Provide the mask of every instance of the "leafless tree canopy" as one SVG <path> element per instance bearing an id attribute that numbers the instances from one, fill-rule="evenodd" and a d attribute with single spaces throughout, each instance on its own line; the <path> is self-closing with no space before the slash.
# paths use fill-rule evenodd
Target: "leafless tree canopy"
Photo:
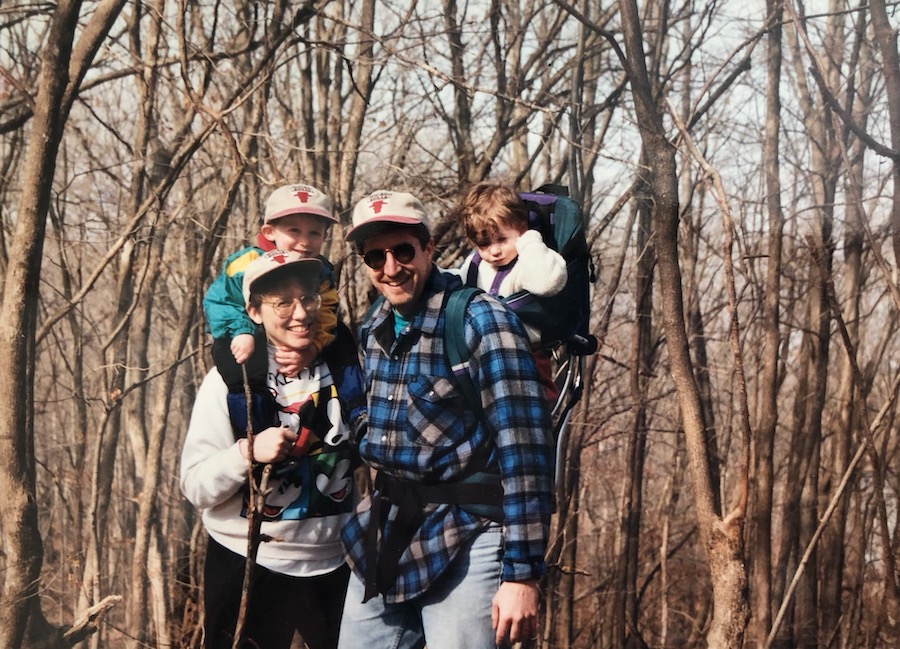
<path id="1" fill-rule="evenodd" d="M 599 353 L 586 359 L 584 396 L 570 423 L 538 646 L 549 648 L 690 647 L 900 647 L 900 435 L 900 105 L 899 6 L 883 2 L 496 0 L 310 0 L 262 3 L 89 0 L 25 3 L 0 4 L 0 532 L 0 647 L 201 647 L 203 531 L 177 486 L 178 459 L 196 387 L 212 361 L 200 300 L 227 255 L 253 240 L 266 194 L 281 182 L 303 179 L 332 194 L 346 226 L 353 203 L 377 187 L 412 191 L 437 215 L 444 215 L 470 183 L 496 177 L 527 189 L 548 182 L 564 184 L 583 207 L 598 279 L 592 290 L 593 332 L 603 341 Z M 358 260 L 335 226 L 327 250 L 339 273 L 343 316 L 354 326 L 368 307 L 368 285 Z M 436 228 L 439 265 L 455 265 L 467 250 L 458 226 L 445 220 Z"/>

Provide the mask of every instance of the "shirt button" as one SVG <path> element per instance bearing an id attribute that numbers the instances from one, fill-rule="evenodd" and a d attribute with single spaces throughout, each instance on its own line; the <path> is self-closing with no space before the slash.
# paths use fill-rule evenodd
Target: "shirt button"
<path id="1" fill-rule="evenodd" d="M 393 395 L 389 395 L 387 399 L 389 401 L 393 401 L 394 397 Z"/>
<path id="2" fill-rule="evenodd" d="M 429 396 L 432 397 L 436 394 L 435 393 L 432 389 L 430 392 L 429 390 Z"/>
<path id="3" fill-rule="evenodd" d="M 388 439 L 388 438 L 385 434 L 381 439 L 382 442 L 386 443 Z"/>

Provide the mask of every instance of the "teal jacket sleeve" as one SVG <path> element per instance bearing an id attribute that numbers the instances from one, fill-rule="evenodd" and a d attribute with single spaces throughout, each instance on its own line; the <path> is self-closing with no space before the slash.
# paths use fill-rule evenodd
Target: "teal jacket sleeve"
<path id="1" fill-rule="evenodd" d="M 214 338 L 233 337 L 240 334 L 252 334 L 257 327 L 247 314 L 244 302 L 242 285 L 245 267 L 251 262 L 262 255 L 261 249 L 254 247 L 249 247 L 232 254 L 226 261 L 222 271 L 213 282 L 203 298 L 203 307 L 210 332 Z"/>

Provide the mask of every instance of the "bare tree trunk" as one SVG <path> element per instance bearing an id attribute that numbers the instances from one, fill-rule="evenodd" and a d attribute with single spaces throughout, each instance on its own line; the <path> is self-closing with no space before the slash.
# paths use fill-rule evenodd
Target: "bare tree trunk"
<path id="1" fill-rule="evenodd" d="M 832 159 L 813 155 L 815 178 L 822 180 L 821 186 L 816 187 L 816 204 L 820 206 L 820 220 L 813 234 L 818 249 L 822 251 L 823 258 L 819 273 L 815 267 L 810 270 L 812 310 L 811 329 L 815 334 L 813 362 L 813 397 L 810 403 L 809 423 L 811 432 L 822 441 L 832 433 L 826 429 L 825 419 L 829 373 L 829 355 L 832 323 L 830 306 L 827 301 L 827 284 L 832 277 L 834 243 L 832 236 L 834 224 L 834 199 L 836 195 L 838 172 L 837 150 L 831 149 Z M 821 544 L 817 558 L 818 600 L 817 605 L 817 646 L 825 646 L 840 618 L 843 565 L 832 563 L 843 555 L 843 531 L 836 536 L 829 537 L 835 545 Z M 818 490 L 818 512 L 824 511 L 833 491 L 833 482 L 839 475 L 826 474 L 823 470 Z M 821 468 L 833 465 L 836 447 L 819 443 Z M 815 118 L 828 132 L 827 136 L 817 142 L 827 142 L 836 148 L 837 136 L 827 119 L 810 115 L 810 121 Z"/>
<path id="2" fill-rule="evenodd" d="M 68 434 L 70 443 L 66 455 L 73 480 L 64 482 L 60 481 L 59 488 L 65 491 L 64 506 L 70 526 L 64 535 L 64 543 L 69 547 L 69 557 L 84 558 L 84 500 L 82 496 L 87 486 L 85 474 L 86 452 L 89 446 L 88 438 L 90 430 L 87 403 L 87 391 L 85 379 L 85 367 L 86 335 L 82 314 L 73 311 L 65 318 L 74 344 L 74 350 L 62 352 L 63 344 L 59 346 L 61 358 L 66 358 L 72 384 L 71 421 Z M 62 294 L 68 302 L 73 298 L 73 274 L 77 274 L 79 262 L 71 259 L 63 248 L 60 252 L 61 259 L 60 270 L 62 277 Z M 51 209 L 50 221 L 54 229 L 54 234 L 60 241 L 64 239 L 63 231 L 66 224 L 63 216 Z M 74 561 L 68 569 L 73 585 L 80 577 L 80 561 Z M 72 588 L 74 606 L 78 601 L 77 588 Z"/>
<path id="3" fill-rule="evenodd" d="M 710 479 L 717 514 L 722 512 L 722 493 L 721 476 L 725 453 L 720 447 L 714 409 L 714 397 L 711 384 L 710 367 L 707 350 L 707 339 L 701 307 L 701 295 L 698 274 L 702 274 L 702 270 L 698 269 L 699 261 L 698 257 L 702 228 L 701 224 L 692 220 L 693 209 L 688 207 L 693 193 L 694 178 L 690 172 L 684 172 L 682 176 L 683 199 L 686 207 L 682 218 L 687 230 L 684 240 L 684 253 L 682 257 L 689 266 L 687 283 L 689 294 L 686 324 L 691 345 L 691 353 L 695 363 L 698 388 L 702 399 L 710 461 Z M 702 191 L 697 214 L 703 214 L 703 195 Z"/>
<path id="4" fill-rule="evenodd" d="M 885 81 L 890 119 L 891 147 L 894 152 L 900 151 L 900 55 L 898 55 L 897 34 L 888 17 L 884 0 L 873 0 L 869 3 L 876 44 L 881 52 L 882 69 Z M 896 265 L 900 266 L 900 191 L 896 188 L 900 187 L 900 163 L 894 160 L 892 173 L 894 190 L 892 198 L 891 223 L 893 246 Z"/>
<path id="5" fill-rule="evenodd" d="M 575 635 L 575 580 L 578 545 L 578 519 L 580 507 L 581 451 L 582 435 L 573 435 L 567 448 L 564 474 L 557 482 L 561 487 L 556 493 L 558 511 L 556 517 L 555 537 L 547 553 L 550 570 L 547 579 L 547 596 L 545 604 L 544 647 L 572 648 Z"/>
<path id="6" fill-rule="evenodd" d="M 133 248 L 132 263 L 143 259 L 143 270 L 139 274 L 143 281 L 138 283 L 139 295 L 135 297 L 134 322 L 139 324 L 125 329 L 122 342 L 123 350 L 129 360 L 120 371 L 121 390 L 126 385 L 141 385 L 125 405 L 117 417 L 129 442 L 134 478 L 131 482 L 135 500 L 146 478 L 147 429 L 147 386 L 142 385 L 149 366 L 147 351 L 152 309 L 159 263 L 158 243 L 152 235 L 149 241 L 138 241 Z M 160 145 L 154 124 L 157 113 L 158 52 L 161 36 L 161 23 L 164 12 L 164 0 L 159 0 L 148 7 L 149 27 L 144 34 L 141 29 L 143 19 L 143 5 L 135 5 L 131 21 L 131 42 L 135 59 L 145 61 L 144 74 L 135 76 L 136 90 L 140 108 L 135 131 L 133 175 L 130 202 L 131 213 L 138 213 L 149 189 L 166 171 L 154 169 L 154 150 Z M 133 574 L 130 583 L 131 596 L 126 611 L 126 624 L 133 634 L 126 644 L 131 647 L 145 644 L 154 634 L 148 623 L 148 613 L 143 596 L 146 585 L 146 570 L 137 576 Z M 124 282 L 133 282 L 133 273 L 127 273 Z M 101 517 L 97 522 L 101 531 L 106 529 Z M 93 553 L 100 559 L 99 543 Z M 141 290 L 144 280 L 149 284 Z M 99 570 L 92 581 L 97 581 Z"/>
<path id="7" fill-rule="evenodd" d="M 799 369 L 797 380 L 800 391 L 795 399 L 791 427 L 790 454 L 787 464 L 787 472 L 791 479 L 787 481 L 783 508 L 781 541 L 775 563 L 779 568 L 774 574 L 774 582 L 771 591 L 778 601 L 782 600 L 786 586 L 785 579 L 795 571 L 806 547 L 802 540 L 811 538 L 811 533 L 804 528 L 809 525 L 809 518 L 815 518 L 815 498 L 809 505 L 809 491 L 816 492 L 809 485 L 817 473 L 818 441 L 810 435 L 806 423 L 807 413 L 805 387 L 809 382 L 810 363 L 802 362 Z M 809 601 L 814 601 L 815 578 L 806 574 L 795 599 L 793 623 L 785 629 L 777 646 L 795 648 L 802 631 L 797 619 L 807 619 L 805 613 Z M 800 355 L 804 357 L 808 341 L 804 339 Z M 814 510 L 812 515 L 804 512 L 810 505 Z M 801 601 L 805 596 L 807 603 Z"/>
<path id="8" fill-rule="evenodd" d="M 652 339 L 652 298 L 654 278 L 655 257 L 651 234 L 652 222 L 652 197 L 639 190 L 636 197 L 639 216 L 636 243 L 637 253 L 635 333 L 633 339 L 631 375 L 630 379 L 633 420 L 626 451 L 626 480 L 622 487 L 621 518 L 618 543 L 618 582 L 614 607 L 613 632 L 614 645 L 631 648 L 644 646 L 637 624 L 638 615 L 637 583 L 639 567 L 639 554 L 647 424 L 646 402 L 647 396 L 647 377 L 651 375 L 655 348 Z"/>
<path id="9" fill-rule="evenodd" d="M 636 112 L 647 160 L 646 181 L 654 200 L 654 234 L 656 238 L 661 292 L 667 344 L 673 380 L 678 393 L 702 545 L 706 550 L 712 581 L 713 616 L 707 636 L 708 645 L 714 649 L 736 647 L 742 644 L 749 611 L 746 599 L 746 576 L 744 567 L 742 534 L 743 512 L 740 508 L 724 520 L 717 515 L 710 476 L 709 457 L 702 401 L 694 374 L 686 331 L 677 242 L 679 221 L 675 149 L 666 138 L 659 109 L 653 98 L 641 40 L 641 25 L 636 2 L 620 0 L 619 4 L 625 47 L 625 66 L 631 80 Z"/>
<path id="10" fill-rule="evenodd" d="M 885 81 L 890 119 L 891 141 L 891 149 L 895 152 L 900 151 L 900 57 L 897 45 L 897 33 L 889 20 L 884 0 L 871 0 L 870 9 L 876 42 L 881 53 L 882 69 Z M 882 615 L 880 620 L 884 628 L 883 635 L 885 640 L 895 643 L 900 636 L 900 568 L 897 568 L 898 574 L 885 575 Z M 891 218 L 892 239 L 895 259 L 895 268 L 900 265 L 900 189 L 900 163 L 895 157 L 893 161 L 893 188 Z M 895 525 L 894 542 L 885 550 L 893 553 L 893 566 L 900 566 L 900 533 Z"/>
<path id="11" fill-rule="evenodd" d="M 31 135 L 26 159 L 19 213 L 12 246 L 19 252 L 8 264 L 0 315 L 0 352 L 5 361 L 0 377 L 0 442 L 6 450 L 0 457 L 0 485 L 4 494 L 0 508 L 3 520 L 3 597 L 5 604 L 0 610 L 0 646 L 18 647 L 44 634 L 52 635 L 41 611 L 38 595 L 43 553 L 36 499 L 33 415 L 34 336 L 44 235 L 55 161 L 65 119 L 62 109 L 62 101 L 68 81 L 68 66 L 81 3 L 77 1 L 59 3 L 53 14 L 48 39 L 41 53 L 42 66 Z"/>
<path id="12" fill-rule="evenodd" d="M 845 191 L 848 197 L 846 216 L 843 307 L 843 317 L 853 350 L 859 348 L 860 306 L 864 281 L 863 256 L 866 215 L 863 194 L 865 145 L 857 139 L 849 152 L 845 143 L 849 130 L 845 126 L 839 139 L 846 167 Z M 852 495 L 848 492 L 841 496 L 820 542 L 820 561 L 823 566 L 836 566 L 835 570 L 826 572 L 820 583 L 821 630 L 820 637 L 831 638 L 834 644 L 847 633 L 846 608 L 844 602 L 847 551 L 846 544 L 851 542 L 847 534 L 848 512 Z M 822 490 L 822 502 L 830 502 L 836 492 L 840 478 L 850 464 L 854 434 L 865 426 L 856 407 L 861 390 L 867 392 L 866 388 L 858 384 L 851 357 L 847 354 L 841 358 L 833 403 L 838 404 L 833 418 L 832 431 L 824 440 L 823 473 L 828 478 Z M 855 115 L 859 125 L 865 130 L 868 121 L 871 78 L 870 65 L 859 66 L 860 50 L 869 50 L 866 35 L 865 12 L 858 12 L 852 58 L 849 66 L 851 70 L 858 70 L 858 85 L 851 83 L 846 93 L 846 111 Z"/>
<path id="13" fill-rule="evenodd" d="M 355 188 L 355 178 L 359 157 L 362 133 L 372 92 L 375 86 L 374 40 L 370 35 L 374 30 L 376 11 L 376 0 L 363 0 L 360 15 L 361 39 L 355 55 L 356 64 L 354 72 L 354 91 L 351 96 L 347 112 L 343 119 L 346 129 L 341 138 L 340 145 L 341 154 L 335 185 L 335 197 L 337 205 L 342 209 L 349 207 Z"/>
<path id="14" fill-rule="evenodd" d="M 827 300 L 827 284 L 824 277 L 830 278 L 832 270 L 834 202 L 839 166 L 839 144 L 832 119 L 832 111 L 816 100 L 804 77 L 796 83 L 806 131 L 815 145 L 811 147 L 810 180 L 817 221 L 814 227 L 815 246 L 822 256 L 822 271 L 811 261 L 808 276 L 810 288 L 808 293 L 809 317 L 805 346 L 809 353 L 805 361 L 809 363 L 807 383 L 800 388 L 807 394 L 800 399 L 805 405 L 803 434 L 812 439 L 809 479 L 803 490 L 801 499 L 799 540 L 800 548 L 806 548 L 814 536 L 823 504 L 822 487 L 828 485 L 820 481 L 820 464 L 824 461 L 822 444 L 829 358 L 831 322 Z M 823 622 L 830 624 L 839 618 L 839 611 L 831 607 L 825 612 L 821 589 L 825 580 L 836 579 L 840 582 L 840 574 L 835 573 L 835 567 L 824 560 L 823 548 L 817 547 L 815 556 L 816 574 L 805 574 L 796 601 L 794 621 L 797 647 L 821 646 L 827 635 L 822 628 Z M 837 87 L 844 40 L 840 2 L 831 0 L 825 40 L 829 54 L 823 74 L 831 87 Z M 806 19 L 796 15 L 795 31 L 788 32 L 793 41 L 795 70 L 806 72 L 799 52 L 797 35 L 804 36 Z"/>
<path id="15" fill-rule="evenodd" d="M 93 452 L 91 478 L 91 498 L 88 506 L 87 526 L 88 535 L 85 564 L 82 579 L 83 588 L 79 605 L 85 608 L 100 601 L 104 591 L 103 577 L 104 551 L 107 532 L 107 515 L 112 494 L 120 435 L 122 431 L 122 397 L 125 390 L 129 364 L 128 346 L 130 330 L 128 323 L 135 309 L 135 294 L 146 274 L 138 272 L 136 250 L 140 244 L 133 233 L 119 253 L 117 271 L 115 324 L 112 336 L 104 347 L 105 358 L 104 393 L 107 399 L 99 427 L 100 432 Z M 133 189 L 131 206 L 136 212 L 144 192 L 140 179 Z M 92 643 L 95 648 L 99 647 L 99 638 L 93 638 Z"/>
<path id="16" fill-rule="evenodd" d="M 463 61 L 464 47 L 461 36 L 461 30 L 457 21 L 458 6 L 456 0 L 443 0 L 443 13 L 450 55 L 454 88 L 455 107 L 454 114 L 455 150 L 457 161 L 458 178 L 461 182 L 477 180 L 482 176 L 476 170 L 475 147 L 472 138 L 472 116 L 470 103 L 466 87 L 466 72 Z"/>
<path id="17" fill-rule="evenodd" d="M 683 469 L 682 458 L 684 450 L 680 442 L 674 450 L 672 463 L 673 467 L 664 492 L 664 502 L 662 528 L 660 547 L 660 618 L 659 647 L 668 647 L 669 608 L 668 603 L 670 594 L 669 589 L 669 559 L 670 525 L 675 518 L 675 514 L 681 491 L 683 476 Z"/>
<path id="18" fill-rule="evenodd" d="M 695 375 L 703 409 L 711 490 L 715 512 L 720 515 L 722 510 L 722 492 L 721 475 L 727 450 L 721 450 L 714 411 L 714 401 L 707 350 L 707 339 L 701 307 L 702 296 L 699 284 L 702 268 L 699 258 L 701 243 L 705 193 L 700 185 L 700 191 L 695 192 L 695 179 L 691 167 L 686 165 L 681 174 L 681 200 L 684 207 L 681 219 L 686 231 L 683 241 L 684 252 L 681 256 L 688 268 L 685 282 L 689 291 L 686 324 L 695 366 Z M 680 493 L 683 468 L 684 441 L 679 439 L 674 460 L 675 471 L 672 479 L 664 520 L 663 542 L 660 549 L 661 580 L 668 581 L 668 563 L 667 548 L 670 525 Z M 661 601 L 662 646 L 666 646 L 665 639 L 668 633 L 669 614 L 667 586 L 663 583 Z M 682 106 L 682 119 L 686 120 L 690 115 L 689 100 L 687 96 Z"/>
<path id="19" fill-rule="evenodd" d="M 730 313 L 729 340 L 732 351 L 734 382 L 736 393 L 738 427 L 741 432 L 742 451 L 737 483 L 738 494 L 733 510 L 722 523 L 729 531 L 739 534 L 737 542 L 731 537 L 719 550 L 726 554 L 726 558 L 733 563 L 722 573 L 717 573 L 715 564 L 711 561 L 711 570 L 714 597 L 718 586 L 733 588 L 737 580 L 741 580 L 741 593 L 725 590 L 725 595 L 731 598 L 729 609 L 722 611 L 722 615 L 730 624 L 730 628 L 723 629 L 723 633 L 736 633 L 734 625 L 740 622 L 746 626 L 749 610 L 744 591 L 746 587 L 743 546 L 743 521 L 748 499 L 749 485 L 749 457 L 752 438 L 738 307 L 738 300 L 733 260 L 735 228 L 725 190 L 720 176 L 706 160 L 688 135 L 682 122 L 668 105 L 689 152 L 702 167 L 706 182 L 711 186 L 722 214 L 723 228 L 725 285 Z M 743 640 L 744 626 L 739 630 L 740 638 L 732 636 L 732 640 Z M 717 610 L 714 599 L 713 624 Z"/>
<path id="20" fill-rule="evenodd" d="M 134 309 L 135 289 L 140 279 L 135 267 L 135 249 L 138 243 L 132 237 L 119 253 L 118 278 L 116 289 L 117 306 L 113 321 L 119 324 L 105 347 L 105 381 L 104 392 L 108 399 L 95 448 L 91 476 L 91 498 L 88 508 L 87 526 L 88 536 L 85 567 L 82 578 L 83 588 L 81 595 L 80 606 L 85 607 L 100 601 L 104 592 L 103 575 L 104 550 L 106 546 L 107 518 L 114 479 L 119 440 L 122 429 L 122 396 L 125 390 L 128 361 L 129 320 Z M 93 638 L 93 646 L 99 648 L 99 638 Z"/>
<path id="21" fill-rule="evenodd" d="M 800 548 L 806 548 L 812 541 L 819 519 L 820 473 L 823 399 L 827 380 L 827 359 L 829 336 L 827 328 L 828 310 L 824 302 L 821 282 L 814 282 L 815 268 L 810 268 L 812 287 L 810 291 L 809 335 L 805 346 L 808 351 L 809 380 L 800 399 L 805 403 L 804 429 L 798 432 L 812 440 L 808 481 L 803 488 L 800 504 L 800 523 L 799 538 Z M 819 646 L 820 631 L 818 617 L 821 581 L 814 570 L 808 570 L 804 575 L 802 587 L 798 592 L 797 603 L 795 610 L 795 646 L 799 649 L 806 647 L 814 648 Z M 815 566 L 821 563 L 817 548 L 809 564 Z"/>
<path id="22" fill-rule="evenodd" d="M 774 486 L 774 451 L 776 430 L 778 425 L 779 354 L 781 345 L 780 316 L 782 261 L 783 215 L 782 211 L 779 154 L 781 119 L 780 81 L 782 61 L 781 25 L 783 10 L 781 0 L 767 0 L 768 17 L 766 119 L 764 151 L 766 188 L 766 206 L 769 233 L 765 298 L 763 310 L 764 347 L 762 352 L 760 386 L 760 416 L 753 447 L 748 531 L 751 615 L 746 648 L 764 647 L 772 621 L 772 521 Z"/>
<path id="23" fill-rule="evenodd" d="M 529 153 L 528 144 L 529 133 L 525 125 L 524 119 L 531 110 L 527 107 L 519 104 L 514 107 L 513 114 L 513 120 L 522 123 L 523 127 L 519 131 L 512 140 L 511 144 L 512 168 L 517 171 L 517 178 L 521 186 L 531 188 L 535 187 L 535 181 L 532 175 L 531 157 Z"/>
<path id="24" fill-rule="evenodd" d="M 170 580 L 170 576 L 164 552 L 164 536 L 157 525 L 151 540 L 151 545 L 148 552 L 146 570 L 150 592 L 148 605 L 150 621 L 155 632 L 157 647 L 166 648 L 173 646 L 171 605 L 173 600 L 167 587 Z"/>
<path id="25" fill-rule="evenodd" d="M 33 393 L 36 321 L 43 246 L 55 164 L 68 108 L 66 97 L 69 84 L 77 84 L 78 79 L 70 79 L 69 72 L 81 2 L 63 0 L 53 11 L 47 40 L 40 54 L 42 62 L 31 133 L 22 181 L 18 215 L 13 242 L 17 255 L 8 262 L 0 314 L 0 354 L 5 362 L 0 375 L 0 442 L 6 451 L 0 455 L 0 491 L 5 494 L 0 507 L 3 523 L 3 551 L 5 563 L 3 582 L 4 607 L 0 607 L 0 647 L 42 647 L 63 646 L 62 633 L 47 624 L 38 600 L 43 551 L 37 516 L 34 445 Z"/>
<path id="26" fill-rule="evenodd" d="M 171 371 L 166 373 L 158 391 L 156 403 L 151 407 L 155 424 L 151 429 L 147 453 L 146 471 L 139 499 L 139 510 L 136 523 L 134 555 L 132 566 L 132 600 L 129 607 L 130 611 L 131 628 L 146 640 L 150 639 L 149 619 L 150 609 L 147 602 L 149 583 L 148 568 L 151 556 L 159 557 L 159 546 L 155 555 L 151 555 L 151 541 L 156 535 L 159 523 L 158 506 L 158 492 L 160 485 L 161 459 L 168 429 L 168 416 L 176 373 Z M 194 303 L 188 303 L 181 320 L 181 330 L 174 338 L 169 357 L 177 360 L 182 353 L 194 315 Z M 141 646 L 144 642 L 134 642 L 133 647 Z M 168 615 L 162 617 L 167 622 Z"/>
<path id="27" fill-rule="evenodd" d="M 146 599 L 150 560 L 146 545 L 143 541 L 147 527 L 144 511 L 148 508 L 154 509 L 158 495 L 156 479 L 152 466 L 155 436 L 159 421 L 165 421 L 166 408 L 147 399 L 147 386 L 140 386 L 134 399 L 145 408 L 140 423 L 123 416 L 134 460 L 134 498 L 138 505 L 138 515 L 135 524 L 135 542 L 131 559 L 130 595 L 126 612 L 127 625 L 132 631 L 132 637 L 128 639 L 127 646 L 135 649 L 149 644 L 158 631 L 150 625 L 150 611 Z M 140 247 L 148 249 L 144 263 L 148 283 L 140 298 L 140 305 L 136 311 L 136 321 L 147 322 L 150 314 L 154 308 L 157 280 L 160 270 L 160 258 L 164 244 L 166 227 L 161 227 L 151 234 L 149 242 L 142 243 Z M 135 327 L 131 332 L 130 340 L 131 354 L 146 349 L 147 328 Z M 164 395 L 160 398 L 166 403 L 172 395 Z M 139 373 L 141 367 L 147 367 L 147 363 L 137 366 L 139 371 L 128 374 Z M 167 372 L 165 376 L 174 378 L 174 372 Z"/>

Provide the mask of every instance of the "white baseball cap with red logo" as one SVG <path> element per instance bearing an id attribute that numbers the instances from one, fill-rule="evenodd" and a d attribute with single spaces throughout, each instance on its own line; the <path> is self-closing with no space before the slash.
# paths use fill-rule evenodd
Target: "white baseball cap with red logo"
<path id="1" fill-rule="evenodd" d="M 405 225 L 417 225 L 422 224 L 428 227 L 428 216 L 422 203 L 410 193 L 379 190 L 372 193 L 357 203 L 353 211 L 352 226 L 345 236 L 347 241 L 359 241 L 378 229 L 380 225 L 390 223 Z"/>
<path id="2" fill-rule="evenodd" d="M 267 252 L 250 262 L 245 269 L 242 283 L 242 287 L 245 304 L 249 305 L 254 283 L 263 277 L 276 272 L 280 274 L 293 275 L 314 286 L 318 286 L 318 279 L 322 270 L 322 262 L 315 258 L 306 258 L 295 252 L 275 249 Z"/>
<path id="3" fill-rule="evenodd" d="M 298 183 L 283 186 L 274 190 L 266 201 L 264 223 L 269 223 L 275 220 L 291 214 L 310 214 L 322 217 L 330 221 L 337 222 L 338 220 L 334 213 L 331 201 L 324 193 L 312 186 Z"/>

